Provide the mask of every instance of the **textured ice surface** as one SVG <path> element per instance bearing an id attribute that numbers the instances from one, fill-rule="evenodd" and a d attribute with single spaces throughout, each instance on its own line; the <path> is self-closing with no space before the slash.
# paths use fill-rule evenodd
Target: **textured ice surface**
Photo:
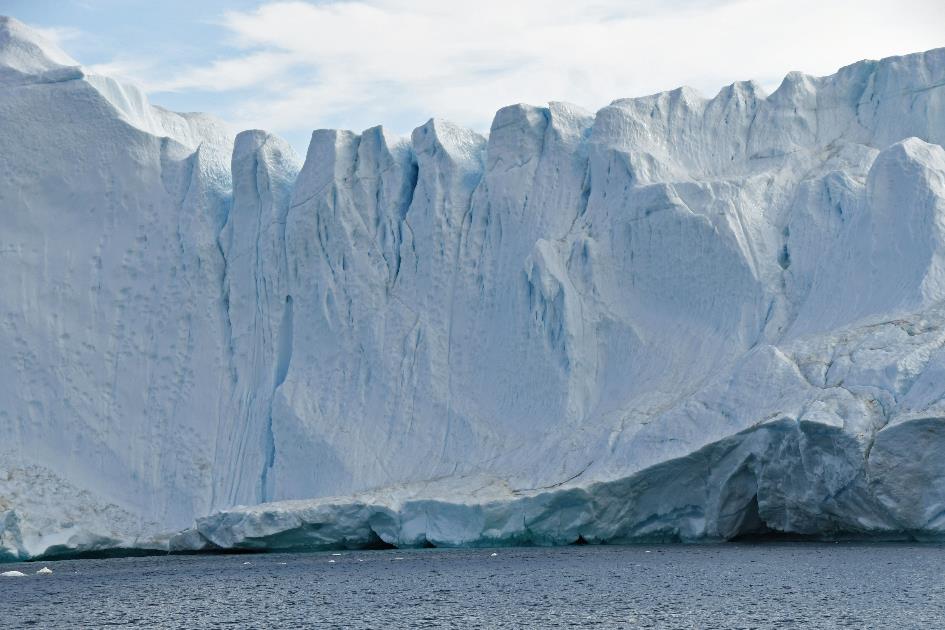
<path id="1" fill-rule="evenodd" d="M 688 89 L 615 102 L 594 114 L 564 103 L 499 110 L 487 138 L 437 119 L 398 139 L 383 131 L 316 130 L 302 164 L 282 140 L 259 130 L 233 136 L 214 118 L 153 108 L 139 91 L 87 72 L 18 22 L 0 20 L 0 205 L 6 212 L 0 252 L 0 555 L 10 559 L 93 549 L 424 545 L 723 539 L 754 532 L 937 538 L 945 528 L 945 50 L 853 64 L 823 79 L 792 72 L 771 96 L 752 83 L 734 83 L 709 100 Z"/>

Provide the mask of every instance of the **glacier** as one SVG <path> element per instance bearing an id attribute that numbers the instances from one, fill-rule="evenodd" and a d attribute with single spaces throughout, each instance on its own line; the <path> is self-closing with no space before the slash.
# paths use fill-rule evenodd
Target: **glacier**
<path id="1" fill-rule="evenodd" d="M 304 159 L 275 135 L 257 129 L 236 134 L 211 115 L 174 113 L 152 105 L 139 89 L 91 72 L 14 18 L 0 18 L 0 201 L 5 218 L 0 245 L 0 561 L 94 553 L 409 546 L 460 546 L 722 540 L 758 535 L 945 540 L 945 122 L 945 49 L 852 64 L 825 78 L 791 72 L 771 95 L 754 82 L 736 82 L 709 99 L 688 88 L 614 102 L 594 113 L 566 103 L 509 106 L 498 111 L 487 136 L 434 118 L 403 139 L 383 129 L 314 131 Z"/>

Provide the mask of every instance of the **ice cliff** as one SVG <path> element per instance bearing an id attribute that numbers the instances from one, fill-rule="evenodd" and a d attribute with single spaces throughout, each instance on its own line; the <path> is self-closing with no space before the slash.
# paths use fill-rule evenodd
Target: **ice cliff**
<path id="1" fill-rule="evenodd" d="M 230 132 L 210 116 L 162 111 L 134 88 L 88 72 L 24 25 L 4 17 L 0 23 L 0 385 L 0 557 L 10 559 L 111 549 L 308 548 L 378 545 L 462 545 L 724 539 L 762 532 L 925 539 L 945 536 L 945 49 L 847 66 L 828 78 L 791 73 L 772 95 L 751 82 L 730 84 L 709 100 L 688 89 L 614 102 L 594 114 L 564 103 L 510 106 L 497 112 L 488 137 L 435 119 L 401 139 L 382 130 L 316 130 L 303 162 L 278 138 L 262 131 Z"/>

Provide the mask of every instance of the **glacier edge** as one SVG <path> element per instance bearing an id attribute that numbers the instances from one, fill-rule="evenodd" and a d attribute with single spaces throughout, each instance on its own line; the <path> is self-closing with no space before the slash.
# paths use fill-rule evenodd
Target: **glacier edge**
<path id="1" fill-rule="evenodd" d="M 945 523 L 945 470 L 939 456 L 945 404 L 945 49 L 853 64 L 826 78 L 791 73 L 771 96 L 751 82 L 734 83 L 708 99 L 686 89 L 614 102 L 594 114 L 565 103 L 500 109 L 487 137 L 437 119 L 398 139 L 383 129 L 315 131 L 304 161 L 275 135 L 253 130 L 234 136 L 212 117 L 163 111 L 132 87 L 93 74 L 14 19 L 0 19 L 0 122 L 0 168 L 10 175 L 0 188 L 9 223 L 0 236 L 0 402 L 0 560 L 104 551 L 296 548 L 389 544 L 412 546 L 726 539 L 761 533 L 938 540 Z"/>

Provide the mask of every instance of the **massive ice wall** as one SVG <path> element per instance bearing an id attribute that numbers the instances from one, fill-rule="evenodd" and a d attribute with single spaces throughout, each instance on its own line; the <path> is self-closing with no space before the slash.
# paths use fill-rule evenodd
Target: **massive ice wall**
<path id="1" fill-rule="evenodd" d="M 0 23 L 0 196 L 5 222 L 0 239 L 0 553 L 15 557 L 107 547 L 308 546 L 351 544 L 463 544 L 725 538 L 756 531 L 934 537 L 945 528 L 942 424 L 945 264 L 945 50 L 853 64 L 824 79 L 792 72 L 771 96 L 754 83 L 735 83 L 708 100 L 688 89 L 617 101 L 594 114 L 564 103 L 499 110 L 487 137 L 435 119 L 401 139 L 382 130 L 315 132 L 302 165 L 283 141 L 259 130 L 233 136 L 214 118 L 153 108 L 138 90 L 89 73 L 22 24 L 5 18 Z"/>

